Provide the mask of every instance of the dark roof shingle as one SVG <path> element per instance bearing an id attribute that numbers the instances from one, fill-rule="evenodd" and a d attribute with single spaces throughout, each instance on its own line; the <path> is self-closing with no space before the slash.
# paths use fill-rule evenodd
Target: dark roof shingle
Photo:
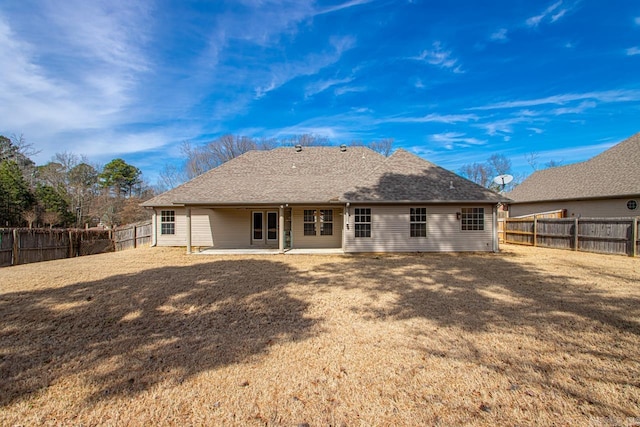
<path id="1" fill-rule="evenodd" d="M 638 175 L 640 168 L 640 132 L 585 162 L 537 171 L 506 195 L 516 203 L 558 200 L 571 200 L 636 195 L 640 194 L 640 179 Z"/>
<path id="2" fill-rule="evenodd" d="M 387 158 L 365 147 L 349 147 L 344 151 L 337 147 L 305 147 L 299 152 L 294 148 L 279 148 L 267 151 L 250 151 L 236 158 L 144 203 L 143 206 L 170 206 L 174 204 L 244 205 L 251 204 L 318 203 L 357 201 L 500 201 L 502 197 L 457 175 L 403 150 L 399 150 Z"/>

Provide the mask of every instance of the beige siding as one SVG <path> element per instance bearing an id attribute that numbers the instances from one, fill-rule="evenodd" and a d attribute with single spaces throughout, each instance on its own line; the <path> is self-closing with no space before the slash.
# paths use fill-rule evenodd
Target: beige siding
<path id="1" fill-rule="evenodd" d="M 567 217 L 623 217 L 636 216 L 640 215 L 640 209 L 632 210 L 627 209 L 626 203 L 632 199 L 637 201 L 640 205 L 640 195 L 634 198 L 626 198 L 599 200 L 581 201 L 564 201 L 537 203 L 512 204 L 509 208 L 509 217 L 514 217 L 561 209 L 567 209 Z"/>
<path id="2" fill-rule="evenodd" d="M 301 207 L 292 209 L 292 248 L 304 248 L 308 249 L 325 248 L 342 248 L 342 242 L 343 214 L 343 209 L 332 206 L 325 207 L 319 206 L 315 207 Z M 304 236 L 304 209 L 333 209 L 333 234 L 330 236 L 323 236 L 319 234 L 320 232 L 319 223 L 317 226 L 317 236 Z"/>
<path id="3" fill-rule="evenodd" d="M 171 209 L 157 209 L 157 246 L 186 246 L 186 225 L 185 208 L 173 208 Z M 171 210 L 175 211 L 175 234 L 171 235 L 161 235 L 161 210 Z"/>
<path id="4" fill-rule="evenodd" d="M 213 247 L 221 249 L 243 249 L 251 247 L 250 235 L 251 231 L 251 210 L 243 209 L 214 209 L 212 217 L 213 221 L 214 238 Z"/>
<path id="5" fill-rule="evenodd" d="M 176 208 L 172 209 L 157 209 L 157 233 L 158 231 L 157 242 L 158 246 L 186 246 L 186 208 Z M 193 246 L 212 246 L 213 242 L 212 235 L 212 209 L 191 209 L 192 243 Z M 175 235 L 161 235 L 161 210 L 175 210 Z"/>
<path id="6" fill-rule="evenodd" d="M 427 238 L 410 237 L 410 225 L 409 211 L 412 206 L 406 205 L 399 206 L 353 205 L 348 210 L 348 228 L 345 232 L 345 252 L 420 252 L 443 251 L 493 251 L 493 221 L 492 217 L 493 207 L 489 205 L 476 205 L 485 208 L 485 229 L 481 231 L 462 231 L 460 222 L 455 213 L 460 211 L 460 206 L 444 205 L 417 205 L 413 207 L 427 207 Z M 354 238 L 354 207 L 371 207 L 372 221 L 370 238 Z"/>

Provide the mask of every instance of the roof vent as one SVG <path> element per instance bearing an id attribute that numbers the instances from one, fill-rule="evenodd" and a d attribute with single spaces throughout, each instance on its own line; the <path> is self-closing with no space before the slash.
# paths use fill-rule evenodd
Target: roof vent
<path id="1" fill-rule="evenodd" d="M 343 145 L 340 145 L 340 148 L 341 152 L 346 152 L 347 150 L 347 146 L 345 144 L 341 144 Z"/>
<path id="2" fill-rule="evenodd" d="M 296 152 L 301 152 L 302 150 L 302 145 L 298 144 L 297 144 L 293 147 L 295 147 Z"/>
<path id="3" fill-rule="evenodd" d="M 455 189 L 454 184 L 453 186 L 453 181 L 450 181 L 450 184 L 449 189 L 451 190 Z"/>

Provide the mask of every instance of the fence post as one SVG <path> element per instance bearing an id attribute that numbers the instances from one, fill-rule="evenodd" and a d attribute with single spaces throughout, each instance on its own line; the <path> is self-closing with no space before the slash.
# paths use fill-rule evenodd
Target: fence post
<path id="1" fill-rule="evenodd" d="M 533 246 L 536 247 L 537 245 L 537 215 L 534 215 L 533 222 Z"/>
<path id="2" fill-rule="evenodd" d="M 137 248 L 137 226 L 135 223 L 133 226 L 133 247 L 134 249 Z"/>
<path id="3" fill-rule="evenodd" d="M 579 225 L 579 219 L 580 218 L 576 217 L 574 219 L 574 251 L 578 251 L 579 239 L 578 227 Z"/>
<path id="4" fill-rule="evenodd" d="M 18 265 L 19 261 L 19 234 L 17 229 L 13 229 L 13 245 L 12 256 L 13 254 L 12 261 L 12 265 Z"/>
<path id="5" fill-rule="evenodd" d="M 73 256 L 74 251 L 73 250 L 73 231 L 69 230 L 68 234 L 69 236 L 69 245 L 68 258 L 72 258 Z"/>

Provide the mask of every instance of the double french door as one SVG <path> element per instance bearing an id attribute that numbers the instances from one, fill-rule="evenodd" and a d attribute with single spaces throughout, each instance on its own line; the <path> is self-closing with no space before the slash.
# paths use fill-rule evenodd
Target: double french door
<path id="1" fill-rule="evenodd" d="M 277 244 L 278 240 L 278 211 L 252 211 L 252 244 L 258 245 L 263 244 Z"/>

